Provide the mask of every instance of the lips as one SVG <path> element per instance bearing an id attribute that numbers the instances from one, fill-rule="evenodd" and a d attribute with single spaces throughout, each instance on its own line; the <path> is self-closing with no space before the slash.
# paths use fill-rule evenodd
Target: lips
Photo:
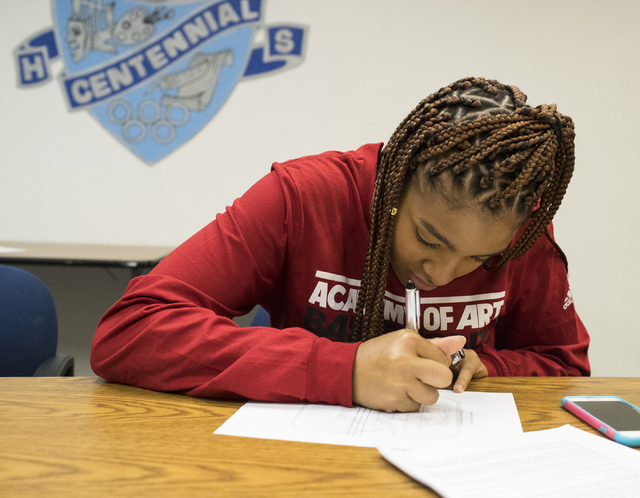
<path id="1" fill-rule="evenodd" d="M 430 291 L 435 289 L 439 286 L 431 285 L 429 285 L 424 282 L 412 272 L 408 271 L 409 280 L 410 278 L 414 283 L 416 287 L 416 288 L 422 291 Z"/>

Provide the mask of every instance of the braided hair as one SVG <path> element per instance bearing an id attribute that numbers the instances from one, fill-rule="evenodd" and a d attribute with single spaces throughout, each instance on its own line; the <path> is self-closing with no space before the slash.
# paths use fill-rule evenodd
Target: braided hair
<path id="1" fill-rule="evenodd" d="M 546 230 L 560 205 L 572 175 L 575 161 L 573 121 L 556 110 L 555 104 L 533 107 L 526 105 L 526 96 L 516 87 L 481 78 L 464 78 L 427 97 L 403 120 L 381 152 L 377 167 L 375 188 L 371 209 L 371 221 L 369 241 L 353 325 L 352 341 L 368 340 L 384 333 L 384 296 L 389 266 L 397 207 L 409 182 L 417 177 L 433 185 L 445 170 L 459 191 L 492 213 L 515 212 L 530 220 L 522 234 L 493 267 L 484 266 L 490 271 L 499 272 L 510 261 L 523 255 L 544 232 L 566 263 L 566 257 Z"/>

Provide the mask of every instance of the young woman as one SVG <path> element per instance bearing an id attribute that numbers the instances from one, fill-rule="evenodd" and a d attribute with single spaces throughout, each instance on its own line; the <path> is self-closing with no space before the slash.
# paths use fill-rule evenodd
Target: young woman
<path id="1" fill-rule="evenodd" d="M 272 171 L 215 220 L 165 258 L 150 274 L 133 280 L 124 295 L 101 319 L 92 347 L 92 369 L 108 381 L 204 397 L 323 402 L 349 406 L 355 404 L 388 411 L 408 411 L 437 401 L 437 389 L 451 385 L 450 354 L 465 346 L 466 355 L 453 389 L 461 393 L 473 377 L 494 376 L 589 375 L 588 334 L 576 313 L 567 280 L 566 259 L 553 237 L 551 221 L 564 195 L 574 167 L 574 131 L 571 119 L 557 112 L 555 105 L 530 107 L 520 89 L 480 78 L 465 78 L 424 99 L 400 125 L 386 145 L 370 144 L 349 152 L 330 152 L 273 165 Z M 421 293 L 421 327 L 418 333 L 405 328 L 404 289 L 410 279 Z M 231 318 L 248 313 L 258 303 L 270 313 L 271 327 L 238 327 Z"/>

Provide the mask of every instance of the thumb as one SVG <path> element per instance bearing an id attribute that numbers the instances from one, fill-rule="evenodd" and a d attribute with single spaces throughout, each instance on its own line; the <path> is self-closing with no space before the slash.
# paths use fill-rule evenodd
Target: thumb
<path id="1" fill-rule="evenodd" d="M 449 356 L 456 352 L 464 347 L 466 340 L 465 336 L 458 335 L 453 336 L 438 338 L 431 339 L 432 344 L 436 345 L 446 356 Z"/>

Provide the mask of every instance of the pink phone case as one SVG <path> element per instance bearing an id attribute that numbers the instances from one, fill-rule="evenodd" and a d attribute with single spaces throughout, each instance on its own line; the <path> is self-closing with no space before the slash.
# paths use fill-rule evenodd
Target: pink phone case
<path id="1" fill-rule="evenodd" d="M 573 398 L 587 399 L 592 398 L 609 398 L 618 400 L 627 404 L 638 410 L 635 406 L 620 397 L 614 396 L 567 396 L 562 399 L 562 406 L 569 411 L 592 426 L 611 439 L 625 445 L 635 447 L 640 447 L 640 437 L 630 437 L 622 434 L 617 430 L 600 420 L 572 402 Z"/>

